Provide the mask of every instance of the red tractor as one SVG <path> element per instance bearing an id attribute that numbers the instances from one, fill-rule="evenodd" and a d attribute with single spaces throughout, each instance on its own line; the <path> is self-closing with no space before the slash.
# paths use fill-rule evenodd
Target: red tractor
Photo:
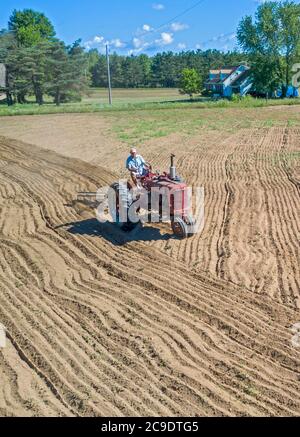
<path id="1" fill-rule="evenodd" d="M 121 228 L 125 232 L 130 232 L 146 217 L 148 222 L 150 217 L 152 218 L 154 213 L 156 218 L 155 222 L 170 221 L 174 234 L 179 238 L 188 238 L 194 234 L 195 221 L 191 212 L 191 200 L 187 184 L 177 175 L 174 163 L 175 155 L 171 155 L 171 165 L 169 173 L 165 172 L 163 174 L 153 173 L 151 168 L 146 176 L 138 178 L 138 188 L 131 180 L 126 183 L 118 182 L 112 184 L 109 191 L 115 195 L 102 195 L 98 193 L 78 193 L 77 197 L 77 201 L 85 204 L 96 209 L 108 196 L 108 201 L 109 211 L 114 220 Z M 158 194 L 154 206 L 153 197 L 153 192 Z M 131 211 L 135 210 L 134 218 L 132 220 Z M 138 205 L 143 204 L 143 209 Z"/>
<path id="2" fill-rule="evenodd" d="M 131 220 L 129 211 L 134 207 L 135 203 L 146 205 L 144 209 L 144 218 L 146 213 L 148 220 L 155 209 L 156 220 L 161 222 L 167 220 L 171 220 L 172 229 L 175 235 L 180 238 L 187 238 L 193 235 L 195 222 L 191 212 L 191 201 L 187 184 L 176 174 L 176 168 L 174 164 L 175 155 L 171 155 L 171 165 L 169 173 L 165 172 L 163 174 L 153 173 L 151 168 L 146 176 L 138 178 L 138 182 L 140 189 L 136 189 L 131 181 L 126 184 L 114 183 L 111 187 L 115 193 L 114 199 L 109 206 L 111 211 L 115 211 L 115 221 L 119 223 L 123 231 L 128 232 L 132 231 L 137 225 L 139 221 L 138 219 Z M 141 208 L 137 206 L 136 211 L 137 215 L 141 213 Z M 156 199 L 154 206 L 153 202 L 156 195 Z M 120 212 L 122 208 L 122 215 Z"/>

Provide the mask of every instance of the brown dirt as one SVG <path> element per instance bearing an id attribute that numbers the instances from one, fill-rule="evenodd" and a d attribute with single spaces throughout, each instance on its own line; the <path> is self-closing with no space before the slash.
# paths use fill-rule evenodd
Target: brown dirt
<path id="1" fill-rule="evenodd" d="M 176 152 L 179 171 L 191 186 L 204 186 L 206 194 L 206 225 L 203 233 L 186 242 L 174 241 L 170 244 L 168 239 L 151 239 L 147 244 L 155 247 L 175 259 L 185 263 L 194 270 L 205 270 L 221 278 L 261 294 L 267 294 L 279 302 L 300 308 L 299 197 L 300 163 L 299 128 L 286 126 L 285 118 L 298 116 L 300 109 L 296 107 L 276 107 L 246 112 L 253 119 L 267 118 L 271 112 L 285 126 L 265 128 L 243 128 L 234 133 L 212 130 L 201 133 L 193 137 L 182 134 L 172 134 L 166 137 L 149 141 L 140 147 L 141 152 L 153 163 L 154 168 L 168 169 L 170 152 Z M 42 147 L 104 167 L 122 176 L 126 175 L 123 164 L 128 152 L 128 145 L 117 140 L 111 133 L 111 124 L 114 119 L 96 114 L 74 114 L 65 115 L 1 118 L 0 134 L 36 144 Z M 240 111 L 224 113 L 224 118 L 239 117 Z"/>
<path id="2" fill-rule="evenodd" d="M 189 140 L 183 150 L 178 150 L 178 167 L 191 186 L 204 186 L 206 194 L 205 232 L 187 241 L 174 241 L 171 248 L 167 251 L 168 243 L 164 241 L 155 242 L 155 246 L 175 258 L 188 264 L 191 268 L 205 270 L 227 281 L 244 286 L 250 291 L 268 295 L 280 302 L 300 308 L 300 264 L 299 238 L 300 232 L 299 209 L 299 141 L 300 129 L 268 128 L 263 129 L 242 129 L 236 134 L 225 137 Z M 156 160 L 167 165 L 167 152 Z"/>
<path id="3" fill-rule="evenodd" d="M 101 151 L 99 151 L 99 142 L 104 145 L 103 150 L 107 149 L 112 145 L 107 133 L 109 125 L 105 118 L 97 116 L 97 114 L 73 114 L 71 115 L 59 114 L 48 116 L 29 116 L 1 118 L 0 123 L 0 135 L 15 138 L 31 144 L 35 144 L 46 149 L 50 149 L 72 158 L 74 157 L 93 163 L 100 164 L 102 156 Z"/>
<path id="4" fill-rule="evenodd" d="M 156 166 L 167 166 L 169 152 L 177 146 L 179 168 L 190 183 L 206 186 L 206 227 L 202 234 L 186 242 L 162 238 L 158 229 L 138 230 L 128 241 L 112 227 L 100 226 L 92 214 L 83 216 L 70 206 L 76 191 L 91 190 L 111 182 L 116 176 L 109 171 L 120 168 L 126 146 L 120 144 L 109 157 L 111 146 L 95 147 L 94 151 L 104 167 L 89 164 L 0 136 L 0 321 L 8 330 L 8 347 L 0 351 L 0 375 L 4 382 L 0 387 L 0 415 L 110 415 L 115 416 L 274 415 L 300 415 L 300 351 L 291 344 L 291 326 L 299 320 L 298 302 L 299 290 L 299 175 L 294 157 L 299 145 L 300 131 L 296 129 L 272 128 L 241 131 L 235 135 L 212 133 L 205 138 L 190 139 L 176 136 L 147 144 L 147 154 Z M 74 147 L 74 156 L 86 152 Z M 114 155 L 120 160 L 112 166 Z"/>

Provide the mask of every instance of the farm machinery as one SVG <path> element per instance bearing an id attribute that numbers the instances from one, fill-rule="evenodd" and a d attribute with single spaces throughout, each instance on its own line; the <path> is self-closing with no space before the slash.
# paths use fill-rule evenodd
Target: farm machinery
<path id="1" fill-rule="evenodd" d="M 161 222 L 170 221 L 173 232 L 176 237 L 184 239 L 193 235 L 195 223 L 191 210 L 191 198 L 188 186 L 177 174 L 176 168 L 174 162 L 176 156 L 172 154 L 170 170 L 161 174 L 159 172 L 153 173 L 151 167 L 144 177 L 138 177 L 138 187 L 130 180 L 125 182 L 121 181 L 113 183 L 110 187 L 106 195 L 100 194 L 100 199 L 98 193 L 78 193 L 77 197 L 77 201 L 82 202 L 91 206 L 95 207 L 105 201 L 107 202 L 107 208 L 115 223 L 125 232 L 132 232 L 140 222 L 147 221 Z"/>

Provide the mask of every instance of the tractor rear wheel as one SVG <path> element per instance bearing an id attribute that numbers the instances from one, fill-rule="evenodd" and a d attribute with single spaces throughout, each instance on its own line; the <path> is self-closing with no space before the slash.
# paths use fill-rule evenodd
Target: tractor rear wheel
<path id="1" fill-rule="evenodd" d="M 133 222 L 130 220 L 129 213 L 130 208 L 134 202 L 132 195 L 127 185 L 125 184 L 114 183 L 111 186 L 115 193 L 115 199 L 109 199 L 109 209 L 112 216 L 114 217 L 117 224 L 121 225 L 121 229 L 125 232 L 130 232 L 137 227 L 139 222 Z M 123 211 L 122 217 L 120 211 Z"/>

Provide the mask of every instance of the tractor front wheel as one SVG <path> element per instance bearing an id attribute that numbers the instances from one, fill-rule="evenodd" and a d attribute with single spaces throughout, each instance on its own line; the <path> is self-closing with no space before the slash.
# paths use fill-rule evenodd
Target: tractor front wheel
<path id="1" fill-rule="evenodd" d="M 173 219 L 172 222 L 172 228 L 174 235 L 181 239 L 185 239 L 190 237 L 194 235 L 193 231 L 192 233 L 190 227 L 195 225 L 195 221 L 193 217 L 191 216 L 186 217 L 188 218 L 183 219 L 179 217 Z"/>
<path id="2" fill-rule="evenodd" d="M 174 219 L 176 220 L 172 220 L 172 229 L 175 236 L 181 239 L 184 239 L 188 237 L 187 226 L 183 219 L 179 218 Z"/>

